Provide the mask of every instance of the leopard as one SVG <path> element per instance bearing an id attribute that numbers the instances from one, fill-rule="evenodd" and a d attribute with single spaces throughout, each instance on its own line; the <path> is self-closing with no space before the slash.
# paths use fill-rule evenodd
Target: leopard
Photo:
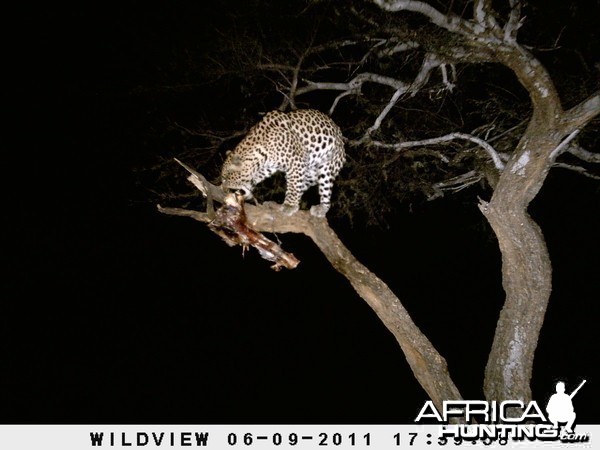
<path id="1" fill-rule="evenodd" d="M 221 186 L 224 192 L 235 192 L 241 195 L 246 201 L 254 199 L 253 192 L 257 184 L 279 172 L 285 173 L 286 187 L 285 199 L 280 206 L 268 201 L 270 206 L 278 207 L 284 214 L 291 215 L 299 210 L 302 196 L 311 187 L 317 185 L 320 203 L 310 208 L 310 215 L 317 217 L 325 217 L 331 206 L 331 199 L 334 182 L 346 161 L 343 136 L 340 128 L 327 114 L 315 109 L 299 109 L 287 112 L 277 110 L 268 112 L 259 122 L 255 124 L 235 148 L 227 154 L 221 170 Z"/>

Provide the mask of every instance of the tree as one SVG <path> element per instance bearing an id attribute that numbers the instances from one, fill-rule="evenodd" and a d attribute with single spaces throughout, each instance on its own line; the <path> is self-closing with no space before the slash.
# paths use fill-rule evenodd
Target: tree
<path id="1" fill-rule="evenodd" d="M 582 130 L 600 113 L 600 92 L 596 82 L 586 83 L 573 95 L 562 102 L 554 82 L 541 60 L 518 39 L 519 30 L 526 22 L 520 1 L 511 0 L 495 9 L 490 0 L 451 3 L 445 10 L 424 1 L 400 0 L 375 0 L 358 8 L 339 3 L 329 14 L 348 14 L 353 18 L 352 36 L 339 39 L 334 32 L 324 37 L 314 33 L 300 51 L 290 52 L 271 48 L 252 60 L 255 72 L 268 75 L 283 98 L 279 106 L 282 110 L 316 102 L 327 103 L 329 114 L 341 114 L 348 145 L 358 161 L 350 164 L 348 186 L 338 194 L 339 208 L 351 214 L 356 204 L 364 205 L 366 217 L 377 217 L 377 210 L 391 207 L 387 204 L 371 201 L 374 190 L 406 183 L 406 172 L 392 164 L 399 158 L 411 158 L 428 167 L 426 181 L 410 181 L 411 189 L 423 191 L 431 199 L 485 180 L 493 192 L 488 201 L 480 200 L 479 207 L 496 235 L 502 256 L 502 279 L 506 297 L 498 322 L 485 373 L 484 390 L 487 400 L 531 399 L 530 385 L 534 355 L 552 287 L 551 263 L 542 231 L 528 213 L 528 205 L 537 195 L 552 166 L 564 167 L 597 178 L 581 165 L 556 159 L 566 154 L 587 163 L 600 163 L 599 155 L 586 150 L 577 140 Z M 417 380 L 438 407 L 444 401 L 462 398 L 450 375 L 445 361 L 412 320 L 406 309 L 384 282 L 360 263 L 339 239 L 326 220 L 316 219 L 303 210 L 289 217 L 263 206 L 246 205 L 247 220 L 256 231 L 276 233 L 301 232 L 313 240 L 335 269 L 345 277 L 396 338 Z M 443 125 L 439 113 L 425 138 L 407 140 L 397 125 L 398 105 L 412 102 L 423 93 L 438 99 L 458 88 L 460 71 L 480 63 L 500 66 L 514 75 L 530 103 L 530 108 L 515 113 L 496 96 L 493 112 L 483 111 L 479 119 L 493 117 L 493 123 L 479 121 L 472 132 L 456 131 L 450 119 Z M 223 192 L 197 175 L 190 178 L 212 200 L 223 202 Z M 213 215 L 185 209 L 159 207 L 164 213 L 188 216 L 207 223 Z M 367 160 L 378 167 L 379 185 L 365 185 L 361 171 Z M 394 72 L 405 75 L 412 72 L 410 82 L 388 74 Z M 211 135 L 215 150 L 226 137 Z M 452 142 L 454 151 L 442 153 L 437 148 Z M 315 93 L 330 92 L 316 100 Z M 444 167 L 445 177 L 440 178 L 440 167 Z M 448 132 L 431 136 L 445 128 Z M 500 131 L 490 136 L 495 126 Z"/>

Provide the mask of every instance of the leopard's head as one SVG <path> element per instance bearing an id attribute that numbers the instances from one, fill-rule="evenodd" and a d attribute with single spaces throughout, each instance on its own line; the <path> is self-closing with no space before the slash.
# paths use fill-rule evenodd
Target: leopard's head
<path id="1" fill-rule="evenodd" d="M 242 195 L 246 201 L 253 198 L 252 192 L 257 183 L 257 174 L 260 165 L 258 160 L 250 155 L 245 155 L 235 151 L 229 153 L 226 158 L 222 167 L 221 174 L 221 187 L 225 193 L 236 192 Z"/>

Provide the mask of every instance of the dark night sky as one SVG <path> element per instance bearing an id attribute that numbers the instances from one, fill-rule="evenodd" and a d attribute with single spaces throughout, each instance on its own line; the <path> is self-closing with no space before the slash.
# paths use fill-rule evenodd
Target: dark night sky
<path id="1" fill-rule="evenodd" d="M 154 110 L 182 104 L 129 94 L 134 87 L 147 85 L 158 79 L 167 50 L 194 36 L 210 52 L 212 31 L 221 24 L 221 13 L 202 2 L 193 8 L 87 6 L 85 10 L 61 8 L 14 11 L 12 17 L 22 25 L 14 38 L 12 71 L 16 139 L 11 143 L 7 197 L 17 205 L 10 214 L 6 257 L 9 266 L 0 320 L 2 335 L 0 423 L 411 423 L 426 397 L 415 380 L 393 338 L 343 278 L 335 272 L 306 237 L 281 235 L 285 247 L 302 261 L 297 270 L 275 273 L 252 252 L 242 259 L 239 249 L 228 248 L 203 226 L 188 219 L 160 216 L 151 204 L 139 202 L 134 170 L 151 159 L 144 142 L 151 138 L 146 119 Z M 331 222 L 354 254 L 388 283 L 449 364 L 451 373 L 465 398 L 481 398 L 482 373 L 502 300 L 499 250 L 476 205 L 478 191 L 468 189 L 455 197 L 415 206 L 401 205 L 389 231 Z M 575 402 L 580 423 L 599 423 L 600 416 L 589 400 L 598 397 L 600 380 L 596 344 L 600 337 L 598 297 L 600 265 L 600 191 L 597 182 L 555 169 L 530 209 L 545 233 L 554 268 L 554 288 L 534 367 L 533 398 L 544 402 L 559 376 L 574 384 L 587 377 L 588 383 Z M 199 89 L 185 107 L 218 112 L 220 93 Z"/>

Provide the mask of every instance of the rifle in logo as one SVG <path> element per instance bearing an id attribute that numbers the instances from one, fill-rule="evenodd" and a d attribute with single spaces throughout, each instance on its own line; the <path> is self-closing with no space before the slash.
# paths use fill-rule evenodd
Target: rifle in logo
<path id="1" fill-rule="evenodd" d="M 568 396 L 572 399 L 583 386 L 586 382 L 585 378 L 578 387 Z"/>
<path id="2" fill-rule="evenodd" d="M 565 386 L 564 382 L 556 382 L 556 393 L 551 396 L 548 402 L 546 409 L 548 414 L 548 418 L 553 424 L 554 428 L 558 428 L 559 423 L 566 423 L 564 430 L 568 433 L 573 433 L 572 429 L 576 416 L 572 403 L 572 399 L 583 386 L 587 380 L 583 380 L 581 384 L 570 394 L 565 394 Z"/>

